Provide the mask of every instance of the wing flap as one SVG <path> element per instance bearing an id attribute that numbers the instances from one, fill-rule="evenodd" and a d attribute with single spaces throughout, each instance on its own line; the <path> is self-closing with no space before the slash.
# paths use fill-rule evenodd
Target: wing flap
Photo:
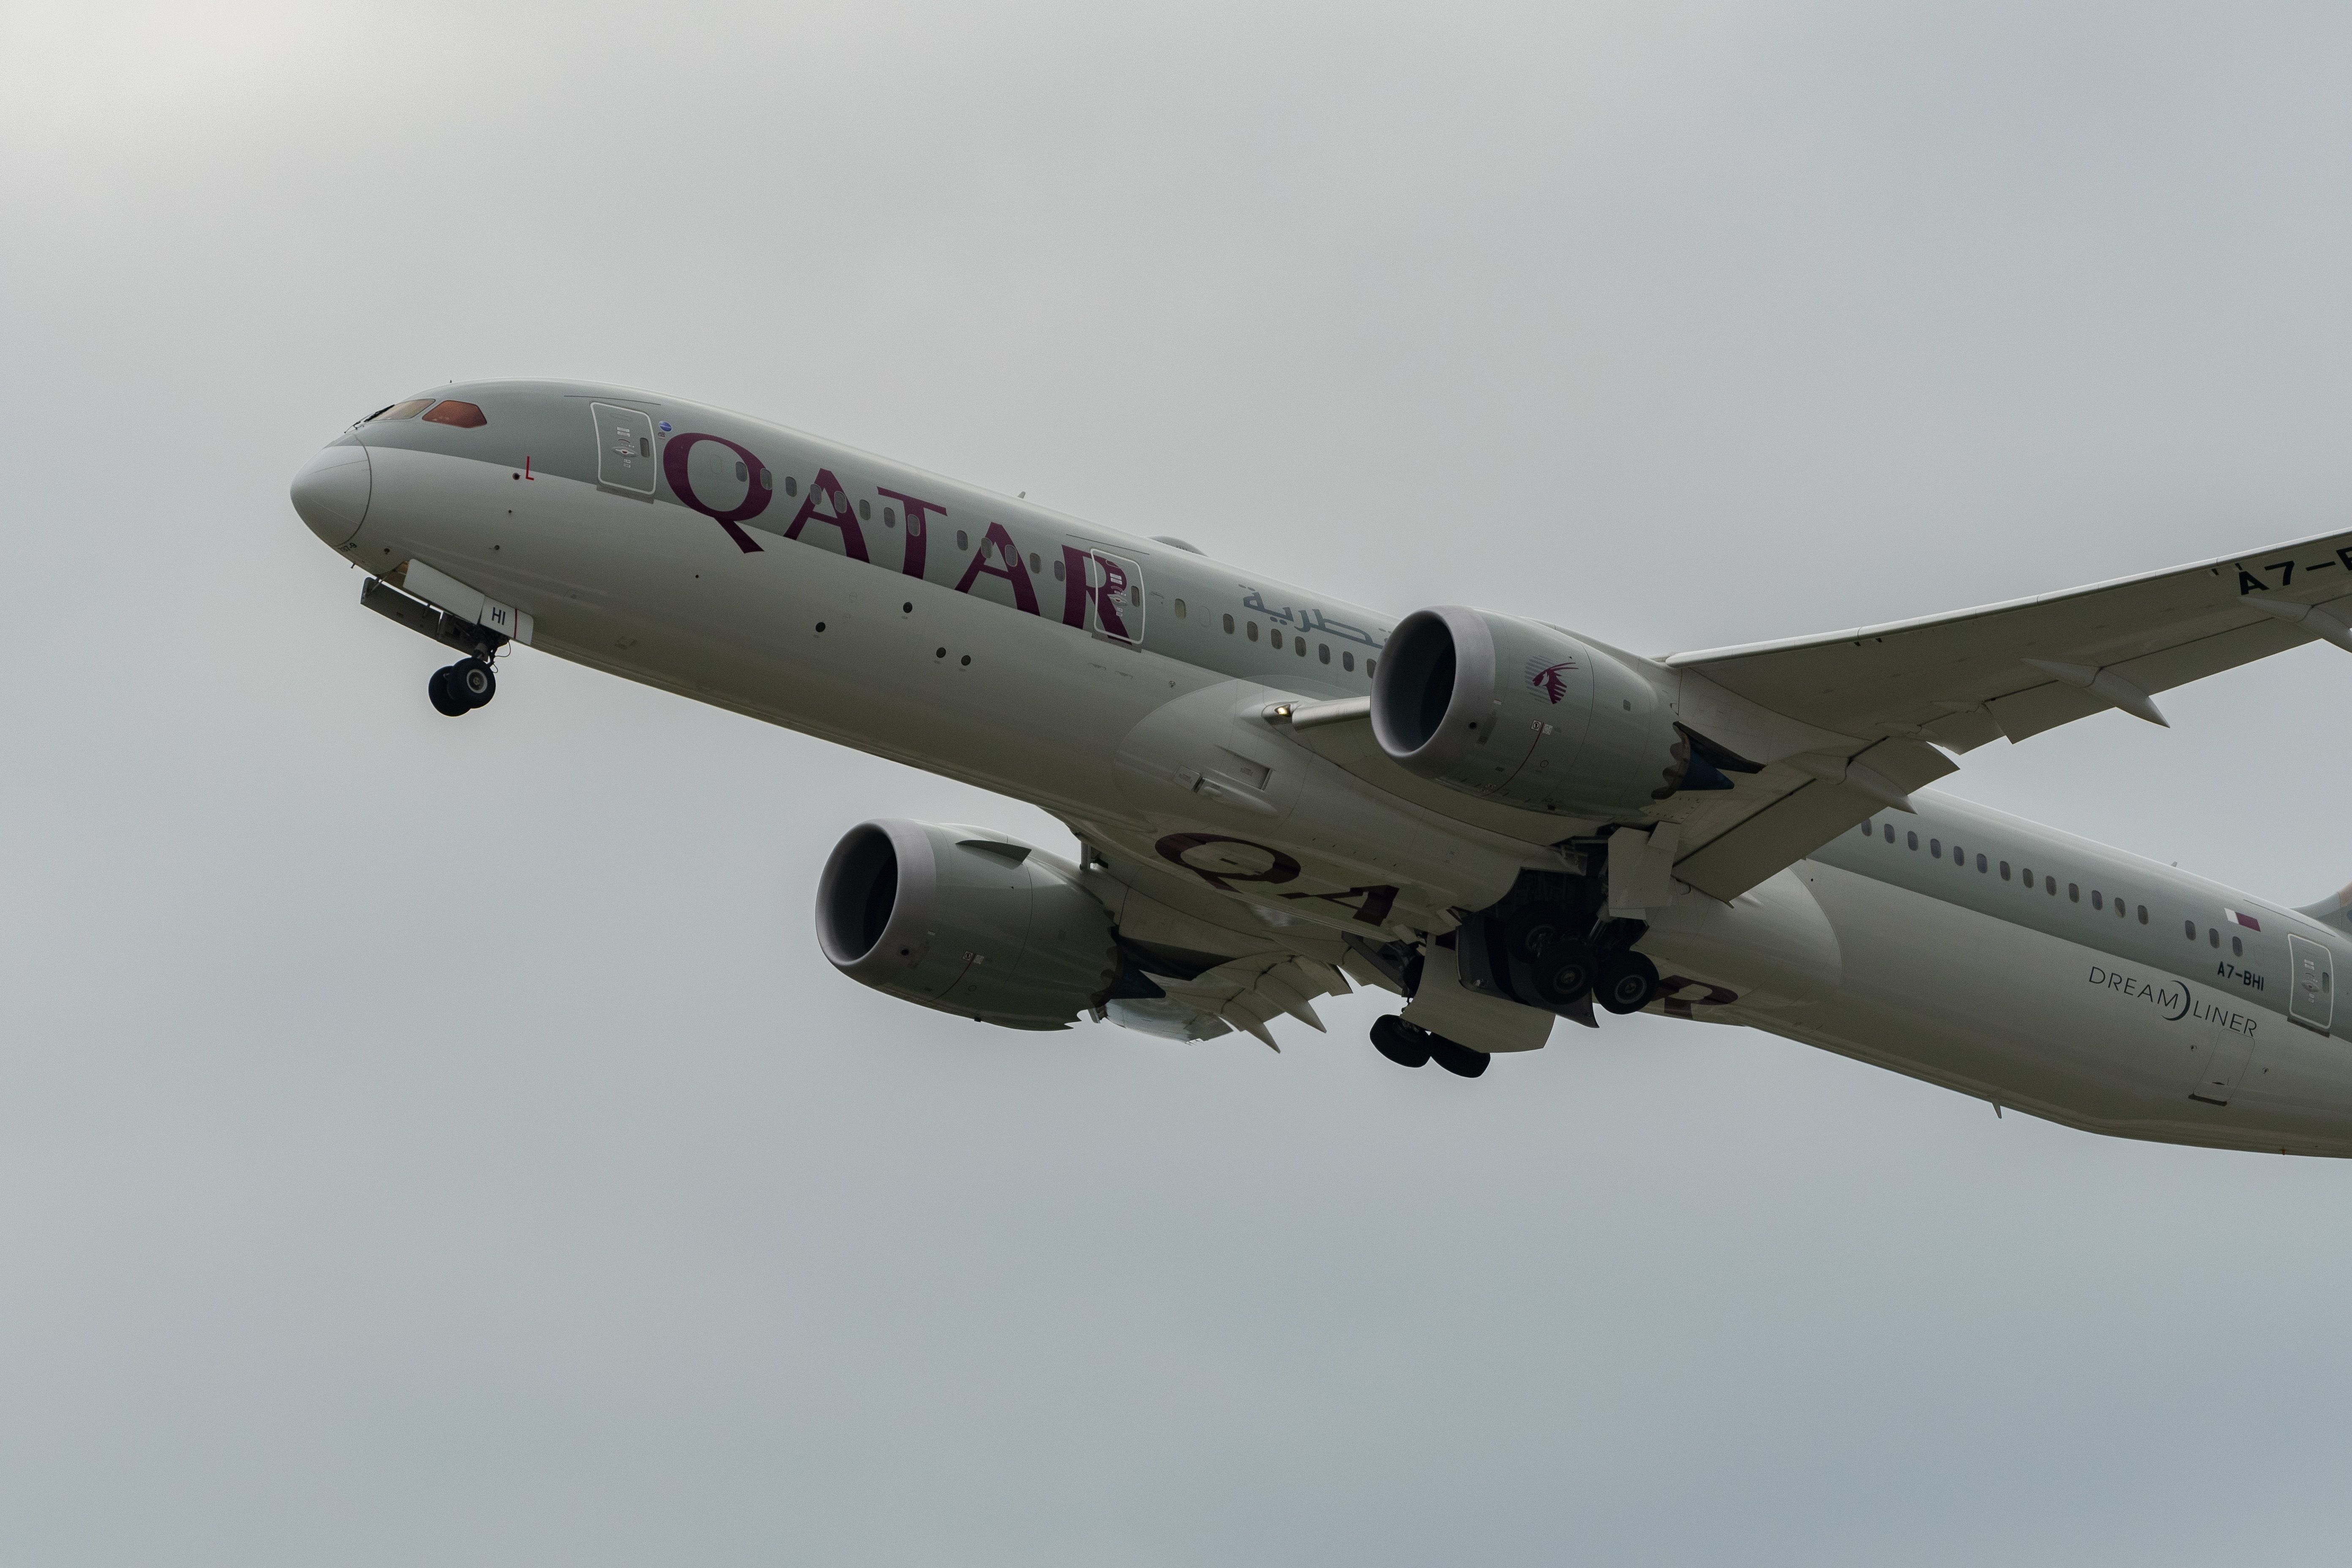
<path id="1" fill-rule="evenodd" d="M 1824 779 L 1811 779 L 1677 861 L 1673 876 L 1698 890 L 1727 902 L 1889 806 L 1888 802 L 1874 790 Z M 1852 763 L 1906 794 L 1958 769 L 1950 758 L 1925 742 L 1891 738 L 1864 750 Z"/>

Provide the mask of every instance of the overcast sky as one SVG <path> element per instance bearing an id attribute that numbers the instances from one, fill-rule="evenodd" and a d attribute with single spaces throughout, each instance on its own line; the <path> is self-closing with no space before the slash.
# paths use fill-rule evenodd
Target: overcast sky
<path id="1" fill-rule="evenodd" d="M 436 649 L 358 607 L 359 581 L 291 513 L 292 471 L 355 416 L 456 377 L 551 374 L 614 380 L 736 407 L 1382 607 L 1460 601 L 1541 616 L 1654 654 L 1936 612 L 2344 527 L 2352 493 L 2352 17 L 2340 5 L 1816 5 L 1452 6 L 61 5 L 6 0 L 0 23 L 0 427 L 7 458 L 0 965 L 0 1562 L 52 1564 L 875 1564 L 2340 1563 L 2352 1532 L 2352 1167 L 2097 1140 L 1761 1035 L 1643 1017 L 1576 1031 L 1473 1082 L 1389 1066 L 1362 1041 L 1372 996 L 1326 1006 L 1332 1034 L 1178 1047 L 1100 1026 L 1023 1037 L 908 1007 L 835 975 L 812 940 L 814 880 L 836 837 L 872 814 L 982 822 L 1063 847 L 1033 809 L 522 652 L 488 711 L 452 724 L 425 701 Z M 2344 791 L 2352 661 L 2319 646 L 2167 696 L 2168 732 L 2116 714 L 1969 756 L 1951 789 L 2297 903 L 2352 879 Z"/>

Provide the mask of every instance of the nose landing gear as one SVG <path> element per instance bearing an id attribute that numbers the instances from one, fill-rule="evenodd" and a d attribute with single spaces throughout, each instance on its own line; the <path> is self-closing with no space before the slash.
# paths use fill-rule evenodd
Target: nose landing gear
<path id="1" fill-rule="evenodd" d="M 469 658 L 435 671 L 428 684 L 428 697 L 436 710 L 446 716 L 457 717 L 488 704 L 495 695 L 497 684 L 495 674 L 488 663 L 479 658 Z"/>

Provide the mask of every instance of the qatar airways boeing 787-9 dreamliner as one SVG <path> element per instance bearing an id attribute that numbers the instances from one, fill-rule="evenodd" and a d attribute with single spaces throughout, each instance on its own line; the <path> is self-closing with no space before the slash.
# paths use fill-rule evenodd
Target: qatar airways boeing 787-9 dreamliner
<path id="1" fill-rule="evenodd" d="M 1496 1055 L 1542 1047 L 1557 1024 L 1641 1010 L 1763 1029 L 2084 1130 L 2177 1142 L 2291 1153 L 2352 1155 L 2352 1015 L 2336 1016 L 2332 972 L 2352 947 L 2346 893 L 2293 908 L 1927 789 L 1979 744 L 2015 742 L 2111 708 L 2161 725 L 2158 693 L 2318 638 L 2352 649 L 2352 533 L 2312 539 L 2032 599 L 1814 637 L 1649 658 L 1548 623 L 1451 605 L 1391 616 L 1212 558 L 1178 538 L 1138 538 L 715 407 L 591 384 L 492 382 L 451 386 L 380 409 L 327 445 L 294 479 L 294 508 L 325 543 L 367 573 L 361 603 L 462 655 L 430 677 L 429 700 L 453 718 L 490 702 L 503 656 L 518 644 L 1036 804 L 1067 825 L 1080 849 L 1066 859 L 983 827 L 879 819 L 848 828 L 816 888 L 818 942 L 842 973 L 898 998 L 988 1024 L 1045 1030 L 1089 1018 L 1183 1041 L 1244 1032 L 1270 1046 L 1285 1017 L 1320 1030 L 1313 1001 L 1364 984 L 1402 999 L 1370 1031 L 1386 1058 L 1475 1078 Z"/>

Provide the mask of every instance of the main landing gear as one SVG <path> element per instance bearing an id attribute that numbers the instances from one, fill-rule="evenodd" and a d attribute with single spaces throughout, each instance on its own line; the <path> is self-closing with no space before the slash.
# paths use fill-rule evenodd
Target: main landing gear
<path id="1" fill-rule="evenodd" d="M 1487 1053 L 1472 1049 L 1445 1037 L 1408 1023 L 1395 1014 L 1378 1018 L 1370 1030 L 1372 1044 L 1385 1058 L 1404 1067 L 1417 1068 L 1433 1061 L 1448 1071 L 1464 1078 L 1476 1078 L 1485 1072 L 1492 1058 Z"/>
<path id="2" fill-rule="evenodd" d="M 428 697 L 436 710 L 446 716 L 457 717 L 488 704 L 496 694 L 497 679 L 488 662 L 471 657 L 435 671 L 428 684 Z"/>
<path id="3" fill-rule="evenodd" d="M 1602 1007 L 1612 1014 L 1628 1015 L 1639 1012 L 1657 994 L 1660 977 L 1654 963 L 1645 955 L 1629 949 L 1621 949 L 1606 954 L 1600 962 L 1600 973 L 1592 991 Z"/>

